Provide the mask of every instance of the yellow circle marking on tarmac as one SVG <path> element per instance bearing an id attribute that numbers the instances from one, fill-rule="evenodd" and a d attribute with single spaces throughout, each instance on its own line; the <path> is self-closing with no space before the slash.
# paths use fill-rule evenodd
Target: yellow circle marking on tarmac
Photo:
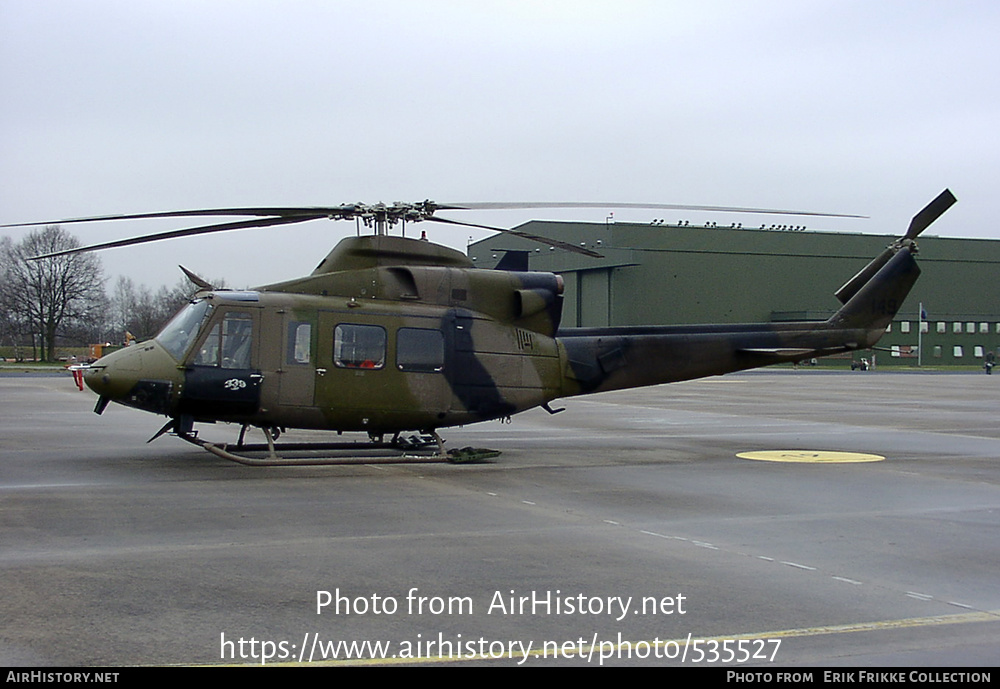
<path id="1" fill-rule="evenodd" d="M 885 457 L 873 454 L 816 450 L 772 450 L 737 453 L 736 457 L 760 461 L 806 463 L 854 463 L 883 461 Z"/>

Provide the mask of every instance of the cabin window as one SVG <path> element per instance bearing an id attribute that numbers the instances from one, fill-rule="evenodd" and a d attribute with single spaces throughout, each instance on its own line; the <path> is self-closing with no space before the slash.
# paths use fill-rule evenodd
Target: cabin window
<path id="1" fill-rule="evenodd" d="M 336 325 L 334 336 L 334 362 L 336 366 L 343 368 L 370 369 L 380 369 L 384 367 L 386 352 L 386 332 L 382 327 L 378 326 L 347 324 Z"/>
<path id="2" fill-rule="evenodd" d="M 306 364 L 310 363 L 311 342 L 311 324 L 307 322 L 290 322 L 288 332 L 287 353 L 286 360 L 288 364 Z"/>
<path id="3" fill-rule="evenodd" d="M 202 366 L 212 366 L 228 369 L 250 369 L 250 364 L 253 320 L 250 312 L 227 312 L 222 320 L 216 322 L 201 347 L 193 363 Z"/>
<path id="4" fill-rule="evenodd" d="M 442 370 L 444 365 L 444 339 L 441 331 L 433 329 L 407 328 L 400 328 L 397 334 L 397 340 L 396 363 L 399 370 L 413 372 L 437 372 Z"/>

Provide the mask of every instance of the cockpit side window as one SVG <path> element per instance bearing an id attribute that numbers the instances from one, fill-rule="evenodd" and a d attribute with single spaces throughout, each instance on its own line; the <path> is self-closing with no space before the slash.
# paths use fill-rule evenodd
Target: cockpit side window
<path id="1" fill-rule="evenodd" d="M 190 304 L 176 314 L 159 333 L 155 338 L 176 360 L 181 361 L 186 352 L 197 337 L 203 325 L 211 311 L 211 306 L 208 301 L 198 300 Z"/>
<path id="2" fill-rule="evenodd" d="M 193 363 L 200 366 L 212 366 L 228 369 L 249 369 L 251 364 L 252 327 L 253 321 L 250 312 L 231 311 L 226 313 L 221 321 L 216 322 L 198 352 Z"/>

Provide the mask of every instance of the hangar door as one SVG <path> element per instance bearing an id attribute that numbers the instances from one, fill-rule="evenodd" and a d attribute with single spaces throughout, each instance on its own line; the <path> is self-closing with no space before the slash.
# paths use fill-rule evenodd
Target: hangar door
<path id="1" fill-rule="evenodd" d="M 579 327 L 601 327 L 610 325 L 611 283 L 611 269 L 597 269 L 577 272 L 578 284 L 577 301 L 578 323 Z"/>

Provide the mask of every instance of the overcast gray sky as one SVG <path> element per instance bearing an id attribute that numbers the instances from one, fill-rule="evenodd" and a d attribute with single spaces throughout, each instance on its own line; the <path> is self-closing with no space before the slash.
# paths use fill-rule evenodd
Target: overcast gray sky
<path id="1" fill-rule="evenodd" d="M 328 205 L 348 202 L 550 200 L 681 203 L 789 208 L 866 214 L 871 220 L 802 221 L 813 227 L 872 233 L 903 232 L 910 217 L 947 185 L 960 200 L 931 230 L 941 236 L 1000 237 L 993 205 L 1000 167 L 1000 3 L 994 1 L 846 0 L 538 1 L 102 0 L 0 0 L 0 223 L 105 214 L 248 205 Z M 101 252 L 108 275 L 126 274 L 153 287 L 178 281 L 177 263 L 240 287 L 305 275 L 353 224 L 318 221 L 301 226 L 243 231 Z M 73 230 L 86 244 L 187 225 L 169 221 L 78 226 Z M 458 219 L 510 226 L 531 218 L 604 220 L 605 211 L 451 214 Z M 423 225 L 434 240 L 459 247 L 490 234 Z M 727 222 L 729 217 L 685 212 L 664 217 Z M 663 213 L 619 211 L 616 218 L 647 221 Z"/>

